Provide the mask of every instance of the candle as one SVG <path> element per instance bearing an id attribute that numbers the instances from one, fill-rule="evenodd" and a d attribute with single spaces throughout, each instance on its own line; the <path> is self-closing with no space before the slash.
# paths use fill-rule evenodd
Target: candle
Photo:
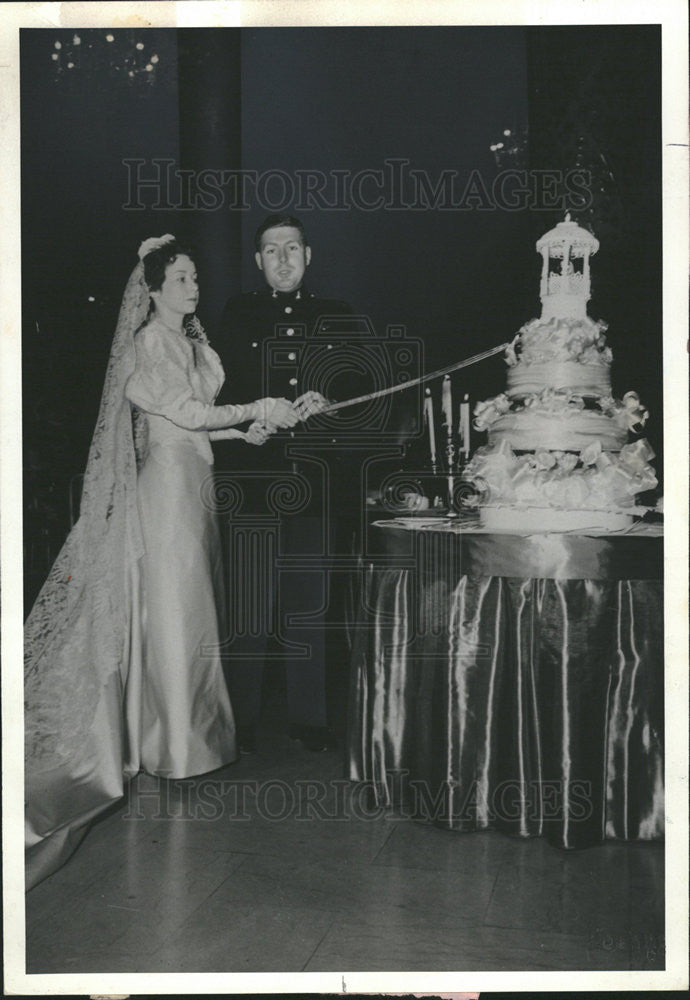
<path id="1" fill-rule="evenodd" d="M 444 417 L 444 424 L 450 432 L 452 428 L 452 404 L 451 383 L 450 376 L 446 375 L 443 380 L 442 391 L 442 410 Z"/>
<path id="2" fill-rule="evenodd" d="M 428 426 L 429 440 L 432 466 L 435 467 L 436 463 L 436 449 L 435 434 L 434 419 L 433 402 L 431 396 L 431 391 L 427 387 L 425 396 L 424 419 Z"/>
<path id="3" fill-rule="evenodd" d="M 468 394 L 464 394 L 464 401 L 460 404 L 459 415 L 459 424 L 460 450 L 465 454 L 465 460 L 469 459 L 470 447 L 470 407 Z"/>

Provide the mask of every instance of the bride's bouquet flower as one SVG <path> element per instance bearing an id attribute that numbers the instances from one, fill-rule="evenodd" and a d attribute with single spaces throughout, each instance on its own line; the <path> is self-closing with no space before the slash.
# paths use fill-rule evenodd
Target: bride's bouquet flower
<path id="1" fill-rule="evenodd" d="M 199 341 L 203 343 L 208 343 L 208 338 L 202 325 L 196 315 L 192 315 L 185 323 L 185 332 L 187 337 L 192 340 Z"/>

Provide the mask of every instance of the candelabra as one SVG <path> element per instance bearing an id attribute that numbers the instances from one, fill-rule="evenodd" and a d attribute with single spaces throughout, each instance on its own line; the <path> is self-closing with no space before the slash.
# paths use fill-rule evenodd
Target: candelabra
<path id="1" fill-rule="evenodd" d="M 447 435 L 446 438 L 446 459 L 447 477 L 448 505 L 449 509 L 453 507 L 454 485 L 455 453 L 455 448 L 453 438 L 453 431 L 452 426 L 449 422 L 446 426 Z"/>
<path id="2" fill-rule="evenodd" d="M 431 391 L 428 387 L 425 391 L 424 412 L 424 419 L 427 429 L 429 437 L 430 457 L 430 461 L 432 474 L 436 475 L 438 471 L 436 449 L 434 416 L 433 401 L 431 395 Z"/>

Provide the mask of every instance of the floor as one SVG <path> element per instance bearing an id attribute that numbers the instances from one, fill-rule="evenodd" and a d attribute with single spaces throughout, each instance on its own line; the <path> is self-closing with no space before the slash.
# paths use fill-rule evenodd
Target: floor
<path id="1" fill-rule="evenodd" d="M 369 803 L 345 781 L 339 752 L 312 754 L 289 740 L 274 723 L 262 733 L 258 753 L 207 777 L 181 782 L 164 782 L 140 775 L 123 804 L 94 826 L 69 863 L 27 895 L 27 972 L 191 972 L 405 970 L 589 970 L 664 969 L 663 845 L 612 843 L 586 850 L 564 853 L 540 839 L 520 840 L 492 832 L 459 834 L 390 814 L 373 814 Z"/>

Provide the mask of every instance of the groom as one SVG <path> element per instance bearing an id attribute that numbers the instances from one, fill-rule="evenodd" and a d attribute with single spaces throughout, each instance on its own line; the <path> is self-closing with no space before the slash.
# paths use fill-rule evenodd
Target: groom
<path id="1" fill-rule="evenodd" d="M 304 278 L 313 254 L 302 221 L 289 215 L 270 215 L 255 233 L 255 262 L 265 281 L 264 288 L 237 296 L 226 303 L 214 343 L 226 371 L 226 383 L 217 402 L 275 396 L 293 399 L 303 418 L 318 412 L 327 402 L 300 369 L 299 345 L 312 336 L 321 336 L 347 329 L 352 310 L 344 301 L 319 297 L 307 288 Z M 329 591 L 322 539 L 334 534 L 335 520 L 327 515 L 329 480 L 324 481 L 321 465 L 304 460 L 298 467 L 287 451 L 309 438 L 305 424 L 293 436 L 276 435 L 260 448 L 237 444 L 218 454 L 217 467 L 231 471 L 240 482 L 245 497 L 244 514 L 273 513 L 266 499 L 272 482 L 298 471 L 301 482 L 308 482 L 306 504 L 296 513 L 282 513 L 280 529 L 280 555 L 294 564 L 280 575 L 280 602 L 275 619 L 283 631 L 289 615 L 308 616 L 309 622 L 285 630 L 286 639 L 309 649 L 307 656 L 284 655 L 289 733 L 311 751 L 327 750 L 335 746 L 327 712 L 326 619 Z M 270 651 L 270 638 L 256 635 L 246 645 L 253 658 L 243 659 L 234 654 L 227 664 L 227 676 L 237 721 L 240 751 L 253 753 L 262 700 L 263 654 Z M 308 569 L 297 569 L 300 559 L 309 563 Z M 351 388 L 343 382 L 341 396 Z M 270 599 L 276 599 L 276 591 L 271 587 Z"/>

